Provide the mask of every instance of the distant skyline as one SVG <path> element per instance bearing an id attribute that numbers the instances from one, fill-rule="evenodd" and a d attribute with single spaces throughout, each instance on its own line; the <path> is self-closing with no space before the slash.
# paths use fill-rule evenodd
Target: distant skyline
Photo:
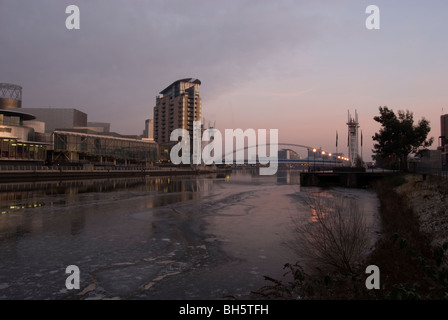
<path id="1" fill-rule="evenodd" d="M 381 127 L 373 120 L 382 105 L 395 110 L 411 110 L 417 123 L 424 116 L 430 123 L 435 141 L 431 149 L 436 149 L 440 132 L 440 114 L 448 112 L 447 82 L 448 66 L 448 23 L 446 16 L 448 5 L 445 1 L 376 1 L 348 0 L 344 1 L 254 0 L 217 1 L 213 0 L 143 0 L 50 1 L 0 0 L 0 81 L 23 86 L 22 107 L 56 107 L 75 108 L 88 114 L 88 122 L 111 122 L 111 131 L 126 134 L 142 134 L 146 118 L 152 118 L 156 95 L 179 78 L 198 78 L 202 83 L 200 90 L 205 125 L 216 122 L 217 129 L 279 129 L 279 141 L 308 145 L 334 152 L 336 131 L 339 136 L 339 152 L 347 153 L 347 111 L 357 111 L 364 140 L 363 155 L 366 161 L 371 160 L 372 136 Z M 372 4 L 380 8 L 381 30 L 366 30 L 366 7 Z M 72 3 L 80 8 L 80 30 L 67 30 L 65 8 Z"/>

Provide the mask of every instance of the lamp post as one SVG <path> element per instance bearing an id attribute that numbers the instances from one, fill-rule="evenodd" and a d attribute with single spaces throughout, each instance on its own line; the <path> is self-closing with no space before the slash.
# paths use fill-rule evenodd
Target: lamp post
<path id="1" fill-rule="evenodd" d="M 316 158 L 315 158 L 317 150 L 315 147 L 313 150 L 312 149 L 314 155 L 313 170 L 315 173 L 315 162 Z"/>
<path id="2" fill-rule="evenodd" d="M 323 151 L 321 152 L 322 158 L 322 167 L 324 167 L 324 157 L 326 153 L 327 152 Z"/>

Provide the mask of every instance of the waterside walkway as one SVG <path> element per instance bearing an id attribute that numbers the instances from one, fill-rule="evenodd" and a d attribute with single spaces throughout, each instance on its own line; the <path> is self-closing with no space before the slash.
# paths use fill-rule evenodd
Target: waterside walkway
<path id="1" fill-rule="evenodd" d="M 125 177 L 134 176 L 140 176 L 144 175 L 151 176 L 191 175 L 226 172 L 226 169 L 222 169 L 210 166 L 211 167 L 158 167 L 136 168 L 122 168 L 108 169 L 104 168 L 86 169 L 74 167 L 55 166 L 51 167 L 17 166 L 18 167 L 6 166 L 0 166 L 0 182 L 24 181 L 49 180 L 91 178 Z"/>

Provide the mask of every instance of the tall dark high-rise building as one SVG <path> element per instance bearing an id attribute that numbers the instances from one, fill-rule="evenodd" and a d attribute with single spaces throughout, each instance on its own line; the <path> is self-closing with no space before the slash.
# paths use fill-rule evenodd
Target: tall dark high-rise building
<path id="1" fill-rule="evenodd" d="M 448 114 L 446 114 L 441 116 L 441 134 L 439 138 L 439 147 L 441 151 L 441 155 L 442 167 L 443 170 L 448 170 Z"/>
<path id="2" fill-rule="evenodd" d="M 446 114 L 441 116 L 441 137 L 440 135 L 441 141 L 441 146 L 444 147 L 448 144 L 448 114 Z"/>
<path id="3" fill-rule="evenodd" d="M 186 129 L 189 133 L 191 140 L 193 137 L 193 121 L 201 121 L 202 113 L 201 99 L 199 93 L 200 80 L 191 78 L 187 78 L 176 81 L 160 92 L 156 99 L 156 105 L 154 108 L 154 139 L 159 145 L 160 155 L 160 159 L 166 160 L 169 159 L 169 152 L 172 146 L 178 143 L 170 141 L 171 132 L 176 129 Z"/>

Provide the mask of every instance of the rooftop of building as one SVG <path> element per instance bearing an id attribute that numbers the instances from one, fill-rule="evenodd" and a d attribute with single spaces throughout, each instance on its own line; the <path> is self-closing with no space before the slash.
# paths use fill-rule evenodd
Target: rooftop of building
<path id="1" fill-rule="evenodd" d="M 30 107 L 20 108 L 28 111 L 33 110 L 37 112 L 40 111 L 58 111 L 69 112 L 67 111 L 73 112 L 77 112 L 85 114 L 87 113 L 76 108 L 70 107 L 67 108 L 63 107 L 54 107 L 48 106 L 50 107 Z"/>
<path id="2" fill-rule="evenodd" d="M 181 79 L 174 82 L 170 85 L 165 88 L 165 89 L 160 92 L 160 94 L 166 94 L 171 91 L 171 88 L 175 85 L 182 82 L 186 82 L 196 84 L 201 85 L 201 81 L 199 79 L 191 78 L 183 78 L 185 79 Z"/>
<path id="3" fill-rule="evenodd" d="M 87 128 L 58 128 L 53 132 L 58 133 L 78 134 L 82 135 L 98 137 L 111 138 L 115 138 L 125 140 L 136 140 L 143 141 L 136 135 L 123 135 L 118 133 L 112 132 L 99 132 L 91 130 Z"/>
<path id="4" fill-rule="evenodd" d="M 9 83 L 0 83 L 0 97 L 3 98 L 10 98 L 17 99 L 21 100 L 22 91 L 22 87 L 18 85 Z"/>
<path id="5" fill-rule="evenodd" d="M 33 120 L 37 118 L 35 116 L 24 112 L 19 111 L 17 111 L 21 109 L 0 109 L 0 114 L 2 114 L 6 116 L 14 116 L 18 117 L 22 120 L 26 121 L 29 120 Z"/>

